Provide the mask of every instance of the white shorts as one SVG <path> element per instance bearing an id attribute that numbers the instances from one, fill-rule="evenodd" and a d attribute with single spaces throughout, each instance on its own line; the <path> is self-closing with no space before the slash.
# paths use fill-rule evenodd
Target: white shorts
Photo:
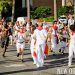
<path id="1" fill-rule="evenodd" d="M 21 43 L 16 43 L 16 48 L 19 49 L 24 49 L 25 47 L 25 42 Z"/>

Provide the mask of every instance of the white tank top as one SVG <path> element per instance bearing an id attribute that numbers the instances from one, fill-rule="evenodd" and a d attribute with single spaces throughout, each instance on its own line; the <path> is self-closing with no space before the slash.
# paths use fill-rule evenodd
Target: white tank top
<path id="1" fill-rule="evenodd" d="M 25 42 L 24 35 L 24 33 L 20 33 L 20 31 L 17 36 L 17 42 L 22 43 L 20 42 Z"/>

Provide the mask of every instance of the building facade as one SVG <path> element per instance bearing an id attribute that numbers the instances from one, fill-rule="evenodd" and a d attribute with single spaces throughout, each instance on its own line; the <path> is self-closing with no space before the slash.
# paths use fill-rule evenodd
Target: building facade
<path id="1" fill-rule="evenodd" d="M 54 13 L 54 0 L 30 0 L 30 6 L 33 8 L 41 6 L 49 6 L 51 9 L 52 16 Z M 57 5 L 56 3 L 57 11 L 61 6 L 65 6 L 65 5 L 69 6 L 73 6 L 75 1 L 75 0 L 56 0 L 57 2 L 56 1 Z M 15 4 L 16 9 L 20 7 L 22 8 L 26 8 L 27 6 L 27 0 L 15 0 L 16 3 Z"/>
<path id="2" fill-rule="evenodd" d="M 49 6 L 51 8 L 51 12 L 53 15 L 54 11 L 54 0 L 30 0 L 30 6 L 33 8 L 41 6 Z M 23 8 L 27 7 L 27 0 L 16 0 L 16 1 L 15 5 L 16 3 L 15 7 L 17 8 L 19 7 Z M 62 0 L 57 0 L 57 11 L 62 5 Z"/>

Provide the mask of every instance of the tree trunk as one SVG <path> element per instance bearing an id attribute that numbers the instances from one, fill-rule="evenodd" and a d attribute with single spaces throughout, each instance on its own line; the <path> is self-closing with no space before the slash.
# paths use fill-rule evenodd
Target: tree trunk
<path id="1" fill-rule="evenodd" d="M 2 17 L 1 12 L 0 10 L 0 21 Z"/>
<path id="2" fill-rule="evenodd" d="M 29 21 L 30 19 L 30 0 L 27 0 L 27 15 Z"/>
<path id="3" fill-rule="evenodd" d="M 13 0 L 12 7 L 12 17 L 11 22 L 14 22 L 14 17 L 15 5 L 15 0 Z"/>
<path id="4" fill-rule="evenodd" d="M 74 1 L 74 21 L 75 19 L 75 0 Z"/>
<path id="5" fill-rule="evenodd" d="M 57 20 L 57 11 L 56 0 L 54 0 L 54 20 Z"/>
<path id="6" fill-rule="evenodd" d="M 62 6 L 65 6 L 66 4 L 66 0 L 62 0 Z"/>

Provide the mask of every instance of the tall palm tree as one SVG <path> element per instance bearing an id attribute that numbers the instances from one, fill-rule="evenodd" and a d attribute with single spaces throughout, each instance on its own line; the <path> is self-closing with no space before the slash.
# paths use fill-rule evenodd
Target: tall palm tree
<path id="1" fill-rule="evenodd" d="M 56 0 L 54 0 L 54 20 L 57 20 L 57 11 Z"/>

